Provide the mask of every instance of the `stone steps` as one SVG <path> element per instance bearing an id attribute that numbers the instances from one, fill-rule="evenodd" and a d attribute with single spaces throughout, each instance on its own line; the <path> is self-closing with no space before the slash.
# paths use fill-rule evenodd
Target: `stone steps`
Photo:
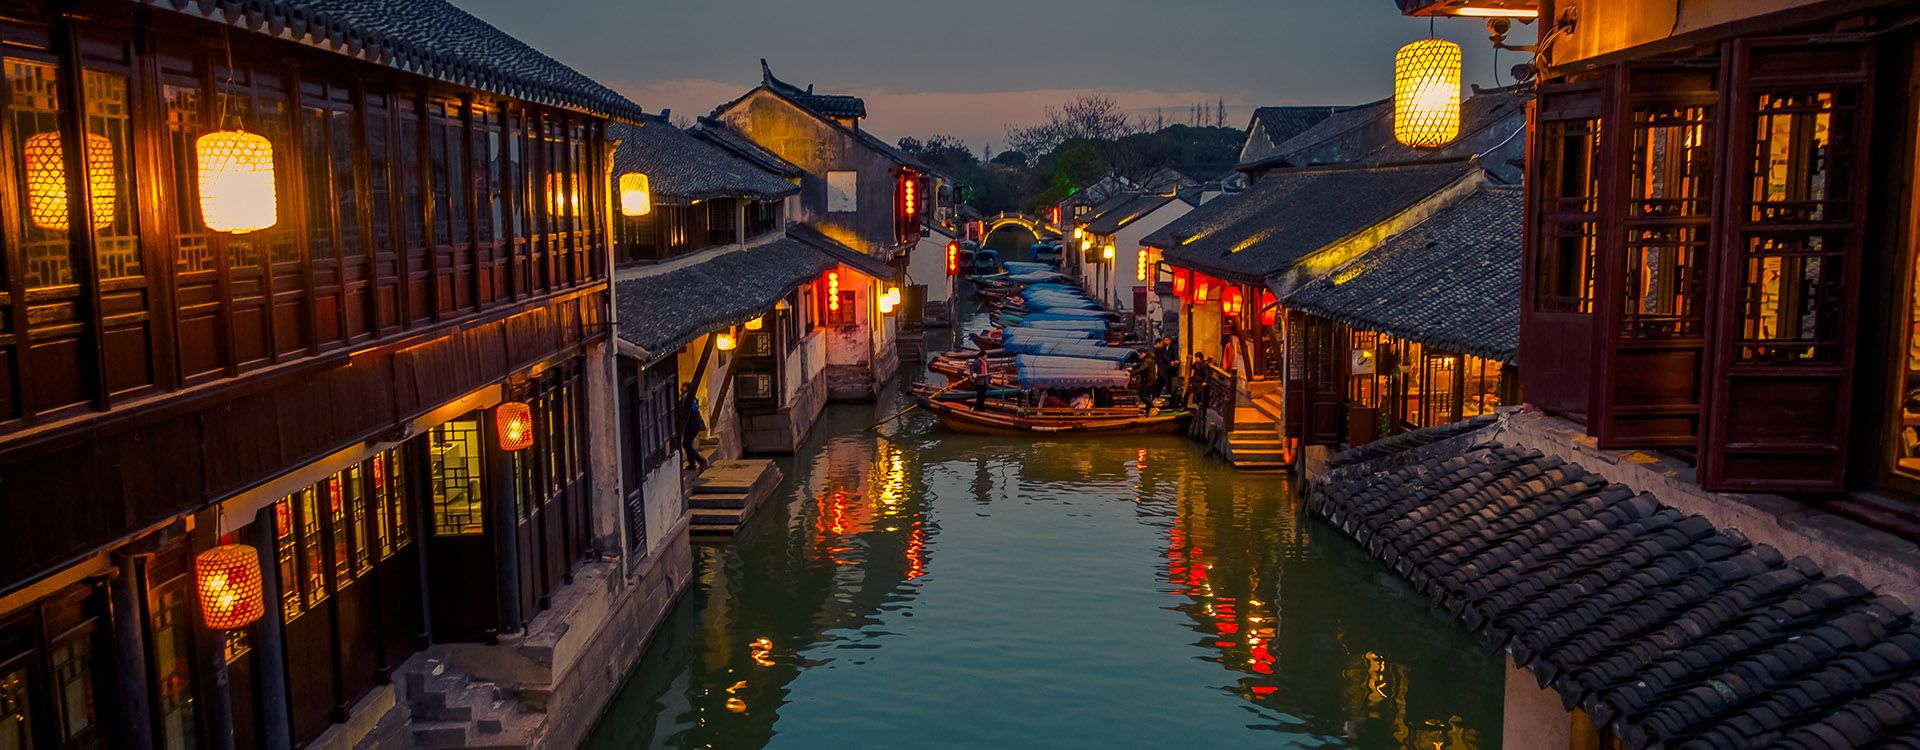
<path id="1" fill-rule="evenodd" d="M 527 712 L 513 693 L 492 682 L 476 681 L 463 673 L 450 670 L 437 659 L 427 659 L 421 670 L 407 672 L 403 679 L 405 696 L 412 718 L 408 726 L 408 746 L 425 750 L 444 748 L 527 748 L 544 734 L 545 715 Z"/>
<path id="2" fill-rule="evenodd" d="M 688 498 L 690 532 L 697 537 L 731 536 L 755 513 L 766 498 L 771 495 L 781 478 L 781 472 L 771 461 L 754 459 L 717 462 L 689 484 Z"/>

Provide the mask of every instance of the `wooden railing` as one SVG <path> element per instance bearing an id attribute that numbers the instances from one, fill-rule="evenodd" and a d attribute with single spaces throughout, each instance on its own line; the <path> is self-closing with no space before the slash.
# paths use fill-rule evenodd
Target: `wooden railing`
<path id="1" fill-rule="evenodd" d="M 1207 384 L 1206 401 L 1202 406 L 1206 411 L 1218 415 L 1223 430 L 1229 431 L 1233 430 L 1234 415 L 1237 404 L 1237 395 L 1238 381 L 1234 372 L 1223 370 L 1210 363 L 1203 366 Z"/>

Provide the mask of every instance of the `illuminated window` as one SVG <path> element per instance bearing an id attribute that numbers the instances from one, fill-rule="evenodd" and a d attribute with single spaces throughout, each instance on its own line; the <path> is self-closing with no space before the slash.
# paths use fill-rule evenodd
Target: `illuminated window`
<path id="1" fill-rule="evenodd" d="M 484 533 L 484 504 L 482 490 L 483 459 L 478 418 L 466 418 L 451 421 L 434 428 L 430 433 L 428 447 L 429 474 L 432 491 L 433 531 L 436 536 L 455 536 L 476 535 Z"/>
<path id="2" fill-rule="evenodd" d="M 1541 127 L 1545 155 L 1544 184 L 1541 199 L 1542 246 L 1536 267 L 1535 307 L 1543 311 L 1592 313 L 1594 264 L 1597 242 L 1601 121 L 1597 119 L 1544 122 Z"/>

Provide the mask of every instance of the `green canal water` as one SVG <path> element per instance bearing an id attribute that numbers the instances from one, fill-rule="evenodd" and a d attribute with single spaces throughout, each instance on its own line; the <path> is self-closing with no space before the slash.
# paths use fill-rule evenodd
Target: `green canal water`
<path id="1" fill-rule="evenodd" d="M 695 547 L 695 582 L 621 689 L 587 745 L 593 748 L 1120 748 L 1335 747 L 1458 750 L 1499 747 L 1503 671 L 1497 658 L 1337 531 L 1308 517 L 1287 478 L 1238 475 L 1187 440 L 1171 436 L 1035 441 L 957 435 L 917 412 L 878 431 L 865 429 L 905 402 L 887 398 L 875 406 L 830 406 L 807 449 L 780 464 L 786 480 L 770 502 L 731 545 Z"/>

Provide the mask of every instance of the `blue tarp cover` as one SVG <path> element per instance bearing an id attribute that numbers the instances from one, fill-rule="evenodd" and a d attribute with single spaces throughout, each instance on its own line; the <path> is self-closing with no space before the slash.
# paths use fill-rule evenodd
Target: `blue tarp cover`
<path id="1" fill-rule="evenodd" d="M 1105 332 L 1092 330 L 1056 329 L 1028 327 L 1011 327 L 1004 329 L 1002 341 L 1042 339 L 1053 341 L 1091 341 L 1103 338 Z"/>
<path id="2" fill-rule="evenodd" d="M 1068 320 L 1035 320 L 1023 321 L 1023 327 L 1059 330 L 1070 330 L 1089 331 L 1104 335 L 1108 327 L 1106 321 L 1091 319 L 1082 320 L 1076 319 Z"/>
<path id="3" fill-rule="evenodd" d="M 1003 266 L 1011 273 L 1034 272 L 1052 272 L 1057 271 L 1055 264 L 1025 261 L 1006 261 Z"/>
<path id="4" fill-rule="evenodd" d="M 1022 355 L 1016 359 L 1016 367 L 1023 385 L 1030 388 L 1086 388 L 1125 387 L 1130 384 L 1130 373 L 1113 363 L 1078 358 Z"/>
<path id="5" fill-rule="evenodd" d="M 1104 314 L 1089 315 L 1075 313 L 1091 312 L 1082 310 L 1062 309 L 1050 309 L 1045 311 L 1031 313 L 1018 318 L 1018 322 L 1024 323 L 1031 321 L 1085 321 L 1106 322 L 1107 319 Z"/>
<path id="6" fill-rule="evenodd" d="M 1059 279 L 1065 277 L 1057 272 L 1041 271 L 1027 271 L 1014 273 L 1006 277 L 1008 281 L 1025 284 L 1042 283 Z"/>
<path id="7" fill-rule="evenodd" d="M 1068 358 L 1117 363 L 1124 363 L 1132 360 L 1138 356 L 1138 351 L 1122 347 L 1108 347 L 1088 342 L 1039 339 L 1021 339 L 1005 343 L 1007 351 L 1021 355 L 1050 355 Z"/>

